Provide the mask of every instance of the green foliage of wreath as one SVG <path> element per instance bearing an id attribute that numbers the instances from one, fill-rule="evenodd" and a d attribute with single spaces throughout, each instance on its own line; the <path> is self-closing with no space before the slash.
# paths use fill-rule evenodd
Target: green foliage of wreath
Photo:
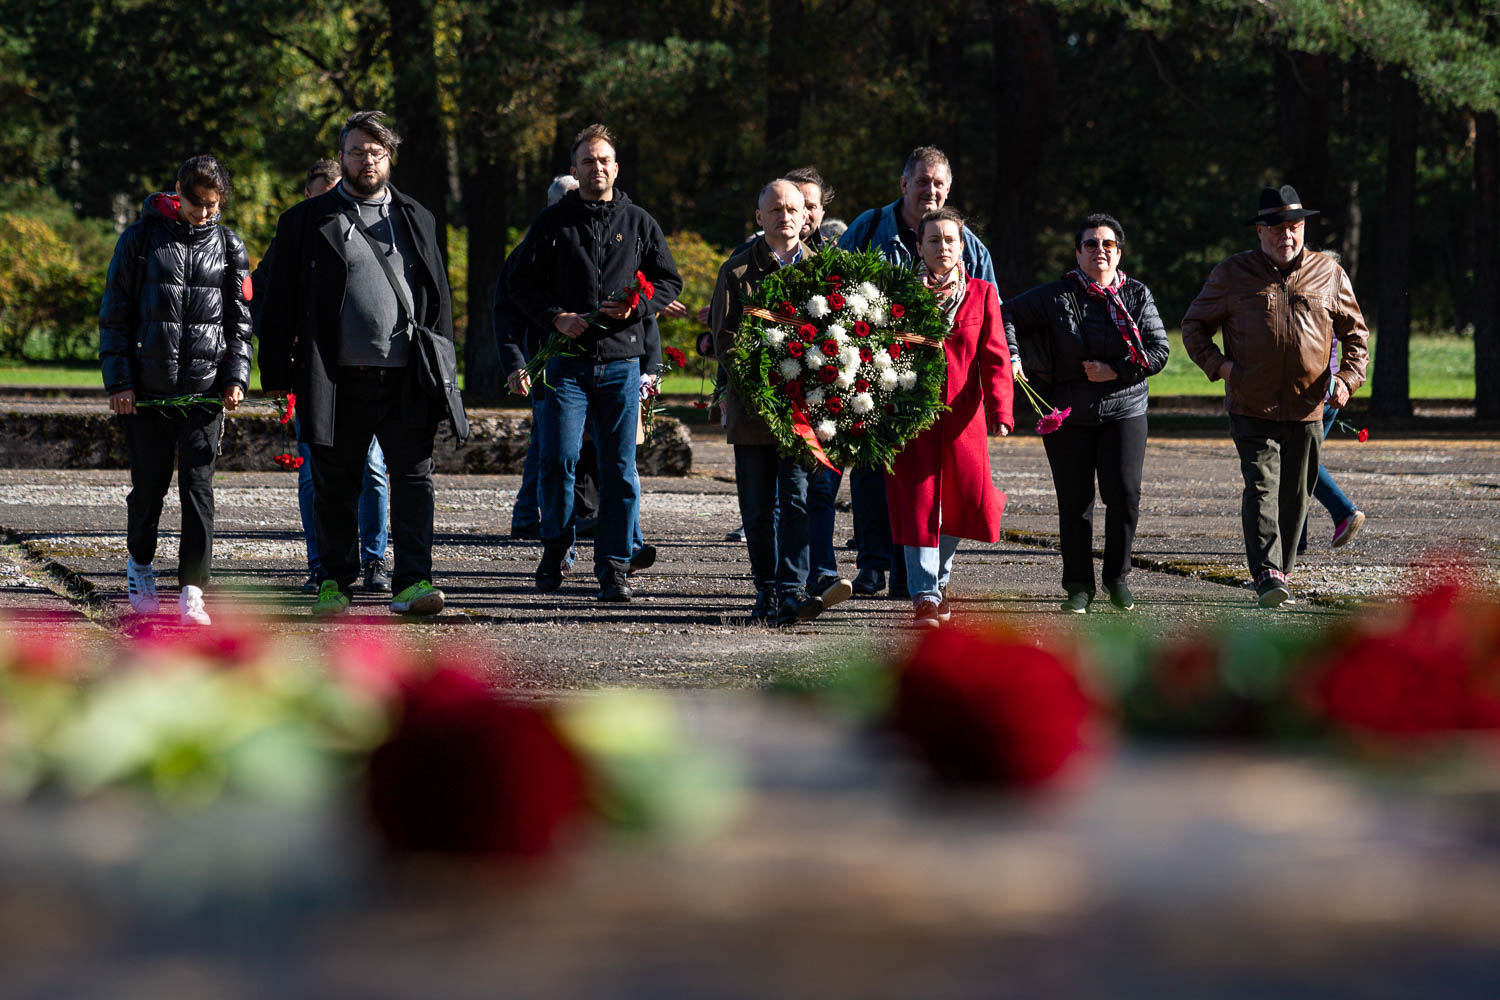
<path id="1" fill-rule="evenodd" d="M 937 302 L 915 273 L 891 263 L 876 252 L 857 253 L 833 247 L 765 277 L 747 306 L 771 311 L 778 321 L 746 313 L 736 334 L 729 371 L 736 390 L 749 409 L 765 419 L 783 454 L 811 463 L 813 450 L 795 426 L 798 403 L 833 466 L 888 470 L 901 448 L 944 413 L 946 361 L 941 342 L 949 332 Z M 907 335 L 924 338 L 929 344 L 902 339 Z M 833 359 L 823 350 L 830 345 L 838 349 Z M 823 373 L 832 365 L 833 376 Z"/>

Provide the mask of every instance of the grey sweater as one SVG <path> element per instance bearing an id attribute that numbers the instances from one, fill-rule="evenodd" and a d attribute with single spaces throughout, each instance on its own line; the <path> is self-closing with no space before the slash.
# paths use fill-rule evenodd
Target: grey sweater
<path id="1" fill-rule="evenodd" d="M 390 214 L 390 193 L 387 189 L 381 200 L 367 201 L 355 198 L 340 186 L 339 191 L 345 203 L 345 216 L 341 224 L 344 235 L 348 274 L 342 312 L 340 365 L 394 367 L 405 366 L 411 339 L 409 318 L 371 247 L 349 220 L 348 212 L 355 209 L 391 264 L 396 277 L 402 282 L 405 301 L 410 304 L 414 269 L 420 265 L 410 233 L 399 214 Z"/>

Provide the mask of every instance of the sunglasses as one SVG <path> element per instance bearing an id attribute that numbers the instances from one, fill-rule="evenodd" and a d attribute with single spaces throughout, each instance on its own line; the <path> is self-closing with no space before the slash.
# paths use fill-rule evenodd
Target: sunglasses
<path id="1" fill-rule="evenodd" d="M 1099 249 L 1101 245 L 1108 252 L 1113 252 L 1119 249 L 1120 244 L 1116 241 L 1107 239 L 1102 241 L 1095 239 L 1087 239 L 1082 242 L 1083 249 L 1092 251 Z"/>

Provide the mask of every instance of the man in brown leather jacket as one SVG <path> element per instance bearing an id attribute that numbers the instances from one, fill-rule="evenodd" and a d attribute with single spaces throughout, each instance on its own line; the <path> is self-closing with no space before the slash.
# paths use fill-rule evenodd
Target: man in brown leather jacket
<path id="1" fill-rule="evenodd" d="M 1215 268 L 1181 323 L 1184 349 L 1212 380 L 1225 379 L 1225 402 L 1245 484 L 1241 507 L 1247 559 L 1261 607 L 1275 607 L 1291 598 L 1288 581 L 1319 466 L 1324 399 L 1341 408 L 1364 381 L 1367 359 L 1367 329 L 1347 275 L 1332 256 L 1304 248 L 1305 218 L 1318 212 L 1304 207 L 1294 187 L 1263 188 L 1255 218 L 1260 248 L 1233 255 Z M 1329 360 L 1334 337 L 1342 343 L 1339 371 L 1330 375 Z M 1222 331 L 1222 351 L 1212 340 L 1215 331 Z"/>

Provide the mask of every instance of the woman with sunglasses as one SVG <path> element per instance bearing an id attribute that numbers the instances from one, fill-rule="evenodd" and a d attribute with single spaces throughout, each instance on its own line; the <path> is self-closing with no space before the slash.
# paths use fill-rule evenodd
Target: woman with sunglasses
<path id="1" fill-rule="evenodd" d="M 1147 378 L 1163 370 L 1169 354 L 1168 340 L 1149 288 L 1119 271 L 1124 241 L 1123 227 L 1111 215 L 1093 214 L 1084 219 L 1075 238 L 1077 267 L 1058 280 L 1030 290 L 1004 304 L 1004 323 L 1019 345 L 1026 378 L 1039 383 L 1053 406 L 1072 409 L 1060 428 L 1043 438 L 1056 492 L 1063 565 L 1064 611 L 1085 614 L 1096 592 L 1092 553 L 1095 482 L 1106 509 L 1103 580 L 1113 606 L 1128 611 L 1135 605 L 1126 581 L 1137 520 L 1147 431 Z"/>

